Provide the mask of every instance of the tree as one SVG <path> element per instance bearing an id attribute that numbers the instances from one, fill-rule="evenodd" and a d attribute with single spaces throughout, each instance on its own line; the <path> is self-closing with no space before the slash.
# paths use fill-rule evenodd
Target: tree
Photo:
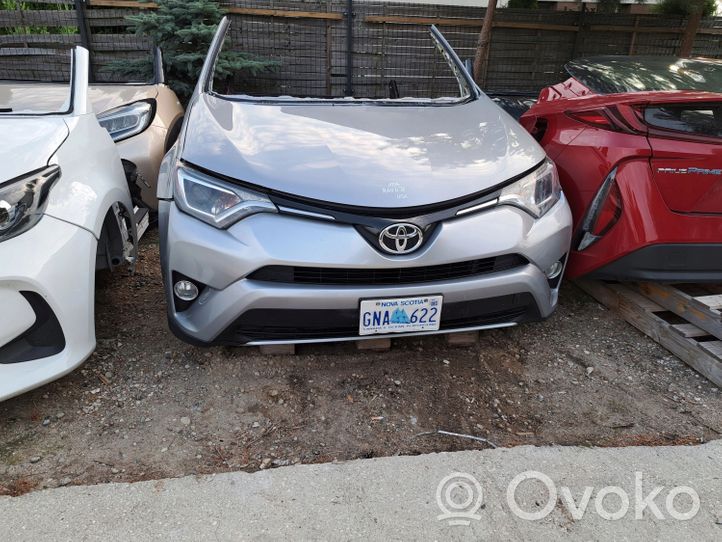
<path id="1" fill-rule="evenodd" d="M 508 5 L 507 3 L 507 8 L 518 9 L 531 9 L 538 8 L 538 0 L 509 0 Z"/>
<path id="2" fill-rule="evenodd" d="M 688 16 L 701 11 L 703 16 L 710 16 L 716 14 L 716 4 L 715 0 L 662 0 L 657 7 L 657 11 L 662 14 Z"/>
<path id="3" fill-rule="evenodd" d="M 211 42 L 224 13 L 218 2 L 213 0 L 154 0 L 158 8 L 125 17 L 129 24 L 129 30 L 136 34 L 149 37 L 162 49 L 167 83 L 184 102 L 191 96 Z M 226 46 L 218 58 L 215 74 L 217 78 L 227 78 L 234 74 L 245 73 L 252 75 L 274 67 L 276 63 L 252 57 L 246 53 L 235 51 Z M 133 62 L 113 62 L 108 66 L 112 71 L 126 75 L 137 75 L 141 73 L 149 77 L 152 72 L 152 64 L 149 58 Z M 145 3 L 151 0 L 139 0 Z"/>
<path id="4" fill-rule="evenodd" d="M 616 13 L 619 9 L 621 5 L 621 0 L 598 0 L 598 6 L 597 10 L 601 13 Z"/>

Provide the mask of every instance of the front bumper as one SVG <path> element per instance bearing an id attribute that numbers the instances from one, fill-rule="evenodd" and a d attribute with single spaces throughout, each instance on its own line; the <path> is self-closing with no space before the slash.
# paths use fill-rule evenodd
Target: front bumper
<path id="1" fill-rule="evenodd" d="M 179 211 L 173 202 L 160 202 L 161 257 L 166 286 L 170 327 L 182 339 L 197 344 L 255 344 L 317 342 L 377 338 L 381 335 L 359 337 L 357 316 L 360 299 L 417 296 L 442 294 L 450 317 L 442 310 L 441 333 L 508 326 L 549 317 L 557 305 L 559 283 L 550 284 L 543 271 L 564 258 L 569 248 L 573 220 L 564 199 L 539 221 L 519 209 L 503 206 L 440 224 L 427 244 L 413 255 L 391 257 L 379 253 L 350 225 L 322 221 L 281 214 L 258 214 L 241 221 L 227 230 L 217 230 Z M 521 255 L 527 262 L 508 270 L 450 280 L 384 286 L 285 284 L 250 279 L 249 275 L 266 266 L 284 266 L 367 269 L 405 269 L 448 264 L 511 254 Z M 197 300 L 186 310 L 177 310 L 172 291 L 172 276 L 179 273 L 201 284 L 203 289 Z"/>
<path id="2" fill-rule="evenodd" d="M 591 273 L 588 277 L 592 279 L 603 280 L 678 282 L 718 283 L 722 282 L 722 243 L 689 243 L 687 244 L 661 244 L 649 245 L 634 251 Z"/>
<path id="3" fill-rule="evenodd" d="M 86 230 L 45 215 L 37 225 L 27 232 L 0 244 L 0 309 L 0 401 L 4 400 L 59 378 L 83 363 L 92 352 L 95 346 L 93 294 L 94 290 L 94 266 L 97 241 L 91 233 Z"/>

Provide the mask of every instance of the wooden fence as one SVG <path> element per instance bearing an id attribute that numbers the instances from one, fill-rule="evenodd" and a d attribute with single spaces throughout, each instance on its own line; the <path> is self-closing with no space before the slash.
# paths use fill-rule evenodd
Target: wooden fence
<path id="1" fill-rule="evenodd" d="M 389 79 L 403 77 L 408 85 L 454 85 L 453 79 L 445 79 L 429 67 L 435 51 L 428 38 L 428 26 L 436 23 L 463 59 L 473 58 L 485 9 L 455 6 L 396 4 L 356 0 L 349 15 L 346 0 L 236 0 L 224 2 L 232 19 L 231 41 L 234 48 L 279 62 L 279 69 L 254 80 L 255 91 L 293 94 L 342 95 L 350 83 L 358 96 L 375 94 L 374 85 L 386 85 Z M 564 63 L 573 58 L 605 54 L 677 55 L 687 23 L 683 18 L 665 16 L 499 9 L 495 16 L 487 77 L 483 85 L 487 90 L 533 92 L 560 79 Z M 91 47 L 95 77 L 101 80 L 114 77 L 103 69 L 108 61 L 149 55 L 150 41 L 127 33 L 125 17 L 142 9 L 154 9 L 153 5 L 124 0 L 22 0 L 22 8 L 0 10 L 0 78 L 51 79 L 68 71 L 55 53 L 81 42 Z M 704 19 L 696 32 L 692 55 L 722 58 L 722 18 Z M 352 56 L 347 55 L 349 25 L 353 36 Z"/>

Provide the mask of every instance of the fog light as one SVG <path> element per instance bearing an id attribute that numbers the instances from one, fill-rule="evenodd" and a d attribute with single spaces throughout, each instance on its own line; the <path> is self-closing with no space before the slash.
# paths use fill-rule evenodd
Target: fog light
<path id="1" fill-rule="evenodd" d="M 557 261 L 550 267 L 545 271 L 545 275 L 547 276 L 548 280 L 553 280 L 559 277 L 563 270 L 563 264 L 561 261 Z"/>
<path id="2" fill-rule="evenodd" d="M 196 299 L 199 293 L 197 286 L 193 283 L 187 280 L 181 280 L 176 282 L 174 286 L 174 293 L 180 300 L 188 302 L 192 301 Z"/>

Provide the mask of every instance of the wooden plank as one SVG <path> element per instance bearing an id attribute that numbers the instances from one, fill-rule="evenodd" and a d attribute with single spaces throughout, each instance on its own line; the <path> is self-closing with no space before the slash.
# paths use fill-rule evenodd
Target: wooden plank
<path id="1" fill-rule="evenodd" d="M 632 26 L 604 25 L 595 25 L 593 24 L 588 27 L 590 31 L 603 32 L 641 33 L 654 34 L 658 33 L 662 34 L 680 34 L 684 31 L 682 28 L 674 27 L 650 27 L 640 26 L 636 27 Z"/>
<path id="2" fill-rule="evenodd" d="M 262 355 L 295 355 L 295 344 L 273 344 L 271 345 L 263 345 L 259 347 Z"/>
<path id="3" fill-rule="evenodd" d="M 709 336 L 709 334 L 705 331 L 692 324 L 676 324 L 671 327 L 680 333 L 685 337 L 690 338 Z"/>
<path id="4" fill-rule="evenodd" d="M 288 10 L 272 9 L 252 8 L 230 7 L 225 10 L 232 14 L 238 15 L 270 17 L 295 18 L 310 19 L 333 20 L 341 21 L 344 17 L 342 13 L 334 12 L 322 12 L 304 11 Z"/>
<path id="5" fill-rule="evenodd" d="M 702 348 L 707 351 L 711 354 L 720 359 L 722 359 L 722 341 L 711 341 L 709 342 L 704 342 L 700 343 Z"/>
<path id="6" fill-rule="evenodd" d="M 230 6 L 224 8 L 227 13 L 238 15 L 269 17 L 298 18 L 309 19 L 334 20 L 343 20 L 343 14 L 336 12 L 324 12 L 293 10 L 236 7 Z M 152 3 L 143 3 L 131 0 L 89 0 L 89 5 L 93 7 L 109 7 L 122 8 L 145 9 L 156 9 L 158 4 Z"/>
<path id="7" fill-rule="evenodd" d="M 480 28 L 483 24 L 483 18 L 458 18 L 436 17 L 399 16 L 383 15 L 379 16 L 375 15 L 369 15 L 364 18 L 365 23 L 376 24 L 386 24 L 409 25 L 428 26 L 432 25 Z M 574 26 L 545 23 L 500 21 L 495 21 L 492 27 L 496 28 L 542 30 L 577 32 L 578 28 Z"/>
<path id="8" fill-rule="evenodd" d="M 695 296 L 695 300 L 700 303 L 709 307 L 713 310 L 718 311 L 722 309 L 722 295 L 718 294 L 713 295 L 703 296 Z"/>
<path id="9" fill-rule="evenodd" d="M 713 303 L 722 302 L 722 296 L 710 296 L 694 297 L 673 286 L 655 283 L 639 283 L 635 286 L 642 294 L 651 300 L 683 318 L 690 323 L 704 330 L 717 338 L 722 339 L 722 318 L 719 311 L 712 308 L 709 304 L 701 300 L 708 300 Z"/>
<path id="10" fill-rule="evenodd" d="M 88 5 L 92 7 L 109 7 L 122 8 L 145 9 L 157 9 L 157 4 L 150 2 L 140 2 L 133 0 L 87 0 Z"/>
<path id="11" fill-rule="evenodd" d="M 459 333 L 451 333 L 446 335 L 447 343 L 450 346 L 471 346 L 477 344 L 479 339 L 479 332 L 461 332 Z"/>
<path id="12" fill-rule="evenodd" d="M 607 284 L 597 281 L 580 280 L 576 282 L 578 286 L 600 302 L 618 314 L 629 323 L 657 342 L 699 373 L 718 386 L 722 388 L 722 343 L 718 341 L 708 342 L 699 342 L 692 338 L 687 337 L 675 330 L 673 326 L 653 313 L 665 310 L 660 306 L 655 304 L 659 310 L 653 311 L 643 308 L 645 297 L 641 294 L 621 284 Z"/>
<path id="13" fill-rule="evenodd" d="M 361 351 L 372 351 L 381 352 L 390 350 L 391 346 L 391 339 L 387 338 L 380 338 L 378 339 L 369 339 L 356 341 L 357 349 Z"/>

